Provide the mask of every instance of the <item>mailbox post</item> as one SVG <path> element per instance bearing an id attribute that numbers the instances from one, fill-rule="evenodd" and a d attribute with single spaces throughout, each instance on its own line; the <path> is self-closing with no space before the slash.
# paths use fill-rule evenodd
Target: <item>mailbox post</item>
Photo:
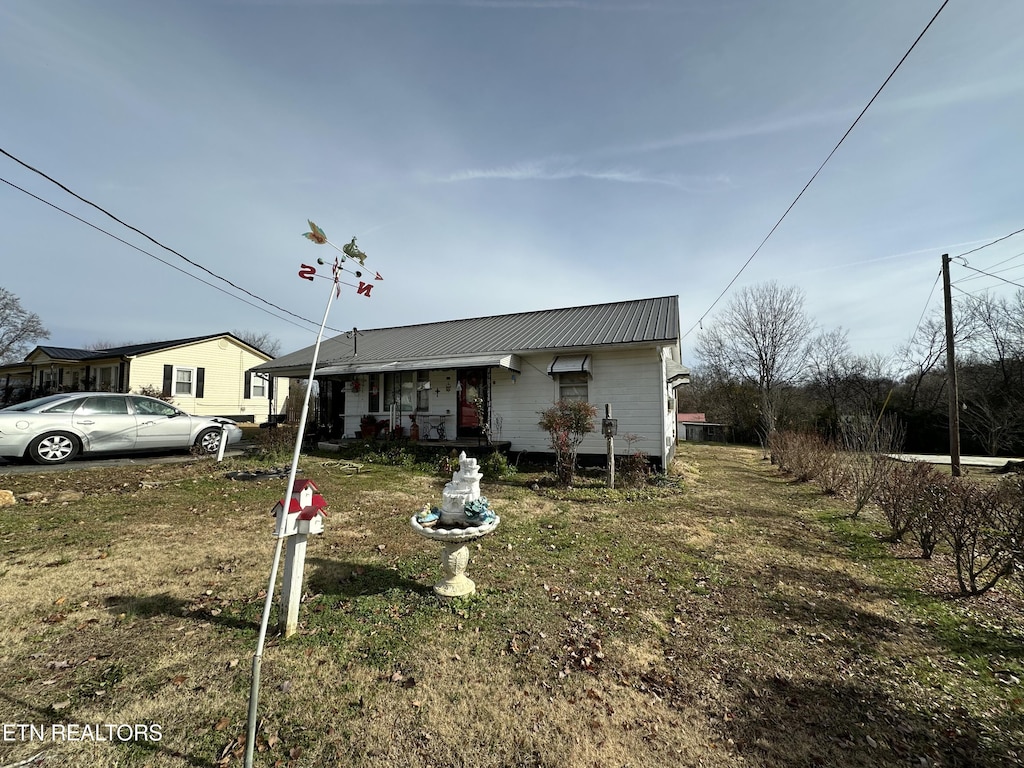
<path id="1" fill-rule="evenodd" d="M 286 638 L 294 634 L 297 628 L 299 607 L 301 603 L 304 565 L 308 535 L 322 533 L 324 528 L 323 519 L 326 515 L 326 501 L 318 492 L 318 488 L 310 479 L 296 479 L 286 513 L 283 499 L 274 506 L 273 514 L 276 518 L 275 537 L 287 539 L 280 609 L 280 620 L 282 633 Z"/>
<path id="2" fill-rule="evenodd" d="M 615 471 L 614 437 L 617 433 L 617 419 L 611 418 L 612 414 L 611 405 L 606 403 L 605 408 L 605 416 L 602 422 L 602 433 L 606 440 L 607 450 L 606 454 L 607 460 L 607 483 L 608 487 L 614 489 Z"/>

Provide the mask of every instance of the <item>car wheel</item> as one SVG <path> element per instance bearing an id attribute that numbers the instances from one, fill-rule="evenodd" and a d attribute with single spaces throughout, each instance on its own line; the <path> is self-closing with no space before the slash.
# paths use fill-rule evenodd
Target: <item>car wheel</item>
<path id="1" fill-rule="evenodd" d="M 196 449 L 201 453 L 208 454 L 212 454 L 217 452 L 219 448 L 221 439 L 221 430 L 216 428 L 209 428 L 202 431 L 197 437 L 195 443 Z"/>
<path id="2" fill-rule="evenodd" d="M 28 455 L 35 463 L 44 465 L 61 464 L 73 458 L 79 453 L 80 444 L 77 438 L 70 434 L 62 432 L 53 432 L 36 437 L 28 446 Z"/>

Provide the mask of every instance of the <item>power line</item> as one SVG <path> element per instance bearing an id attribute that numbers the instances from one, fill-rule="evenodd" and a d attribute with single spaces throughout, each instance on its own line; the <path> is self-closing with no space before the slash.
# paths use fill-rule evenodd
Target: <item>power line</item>
<path id="1" fill-rule="evenodd" d="M 1024 268 L 1024 264 L 1014 265 L 1001 270 L 995 270 L 994 268 L 1013 261 L 1024 256 L 1024 251 L 989 266 L 988 270 L 995 274 L 1001 274 L 1018 270 Z M 957 282 L 961 283 L 979 279 L 981 279 L 982 275 L 973 275 L 959 279 Z"/>
<path id="2" fill-rule="evenodd" d="M 961 266 L 974 272 L 996 279 L 1013 286 L 1024 289 L 1024 284 L 1018 283 L 998 276 L 998 275 L 989 273 L 975 268 L 965 263 L 964 262 Z"/>
<path id="3" fill-rule="evenodd" d="M 260 306 L 241 297 L 237 296 L 218 286 L 190 273 L 183 269 L 161 258 L 66 210 L 1 177 L 0 181 L 17 190 L 102 233 L 125 245 L 138 251 L 175 270 L 212 288 L 244 303 L 277 319 L 302 328 L 302 326 L 287 318 L 281 317 Z"/>
<path id="4" fill-rule="evenodd" d="M 680 337 L 684 339 L 697 328 L 728 291 L 778 228 L 825 166 L 830 160 L 899 69 L 949 2 L 945 0 L 893 69 L 835 146 L 787 208 L 783 214 L 729 282 L 695 324 Z"/>
<path id="5" fill-rule="evenodd" d="M 914 330 L 910 338 L 911 343 L 917 335 L 929 307 L 937 285 L 942 276 L 942 271 L 940 270 L 937 274 L 925 303 L 924 307 Z"/>
<path id="6" fill-rule="evenodd" d="M 125 222 L 99 205 L 76 193 L 60 182 L 38 169 L 23 161 L 0 147 L 0 152 L 25 168 L 41 176 L 82 202 L 94 208 L 123 226 L 137 233 L 161 248 L 173 254 L 198 269 L 227 284 L 233 288 L 279 311 L 317 327 L 319 323 L 279 306 L 236 284 L 177 251 L 163 244 L 145 232 Z M 340 329 L 330 328 L 331 331 L 341 332 Z M 68 213 L 62 209 L 52 206 L 63 212 Z M 188 272 L 183 273 L 196 278 Z"/>
<path id="7" fill-rule="evenodd" d="M 988 243 L 971 250 L 958 254 L 957 259 L 984 249 L 989 247 L 1018 234 L 1024 233 L 1024 227 L 994 240 Z"/>

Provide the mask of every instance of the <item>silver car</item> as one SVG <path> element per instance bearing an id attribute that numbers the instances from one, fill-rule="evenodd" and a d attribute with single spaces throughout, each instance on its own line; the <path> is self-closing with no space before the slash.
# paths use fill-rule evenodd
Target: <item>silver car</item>
<path id="1" fill-rule="evenodd" d="M 145 396 L 128 394 L 85 392 L 59 394 L 38 398 L 0 409 L 0 456 L 11 458 L 28 458 L 39 464 L 61 464 L 80 454 L 195 448 L 204 453 L 218 452 L 223 429 L 229 445 L 241 440 L 242 430 L 230 419 L 190 415 L 161 400 Z"/>

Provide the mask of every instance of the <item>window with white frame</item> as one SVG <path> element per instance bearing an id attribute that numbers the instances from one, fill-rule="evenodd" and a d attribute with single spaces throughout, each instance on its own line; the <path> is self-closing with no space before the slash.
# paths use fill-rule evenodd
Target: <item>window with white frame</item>
<path id="1" fill-rule="evenodd" d="M 99 391 L 112 391 L 116 389 L 117 383 L 117 366 L 105 366 L 96 369 L 96 389 Z"/>
<path id="2" fill-rule="evenodd" d="M 384 408 L 388 409 L 394 404 L 399 412 L 413 412 L 415 403 L 415 372 L 408 372 L 388 373 L 384 374 Z"/>
<path id="3" fill-rule="evenodd" d="M 430 406 L 430 380 L 429 371 L 417 371 L 416 384 L 416 411 L 428 411 Z"/>
<path id="4" fill-rule="evenodd" d="M 579 402 L 587 402 L 589 399 L 589 374 L 584 372 L 564 372 L 558 374 L 558 383 L 559 399 L 568 401 Z"/>
<path id="5" fill-rule="evenodd" d="M 175 367 L 173 370 L 173 394 L 177 396 L 194 396 L 195 392 L 196 372 L 196 368 L 185 368 Z"/>
<path id="6" fill-rule="evenodd" d="M 254 374 L 251 380 L 250 397 L 255 398 L 263 398 L 267 397 L 267 378 L 258 374 Z"/>

